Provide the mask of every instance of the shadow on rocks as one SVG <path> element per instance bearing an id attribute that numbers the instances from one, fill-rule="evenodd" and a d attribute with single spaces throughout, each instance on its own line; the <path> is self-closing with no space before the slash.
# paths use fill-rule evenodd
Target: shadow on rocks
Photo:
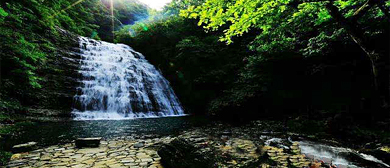
<path id="1" fill-rule="evenodd" d="M 198 147 L 194 144 L 192 144 L 184 139 L 179 138 L 172 141 L 171 143 L 162 145 L 158 151 L 159 156 L 160 154 L 162 164 L 166 167 L 171 168 L 211 168 L 216 167 L 216 159 L 214 154 L 210 151 L 201 150 L 201 147 Z"/>

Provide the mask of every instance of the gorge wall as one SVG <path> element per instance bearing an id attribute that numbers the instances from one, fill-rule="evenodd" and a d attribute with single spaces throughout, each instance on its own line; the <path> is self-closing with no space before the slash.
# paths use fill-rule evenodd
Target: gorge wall
<path id="1" fill-rule="evenodd" d="M 73 98 L 76 93 L 76 88 L 79 84 L 80 74 L 78 73 L 80 58 L 80 52 L 78 40 L 78 36 L 64 30 L 58 30 L 61 35 L 61 39 L 55 39 L 58 44 L 56 51 L 46 57 L 48 58 L 43 67 L 39 69 L 39 75 L 44 79 L 41 83 L 42 87 L 36 93 L 31 100 L 28 101 L 28 115 L 35 118 L 48 117 L 71 117 Z"/>

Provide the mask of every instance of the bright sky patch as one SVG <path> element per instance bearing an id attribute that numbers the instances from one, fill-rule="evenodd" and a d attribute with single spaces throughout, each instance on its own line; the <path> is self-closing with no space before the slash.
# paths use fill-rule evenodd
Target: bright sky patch
<path id="1" fill-rule="evenodd" d="M 170 2 L 172 1 L 170 0 L 141 0 L 139 1 L 148 5 L 148 6 L 152 8 L 157 10 L 161 10 L 163 7 L 165 5 Z"/>

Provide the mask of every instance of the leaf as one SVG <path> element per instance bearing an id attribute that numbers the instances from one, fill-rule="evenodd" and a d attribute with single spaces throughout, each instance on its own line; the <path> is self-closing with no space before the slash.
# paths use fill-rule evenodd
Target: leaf
<path id="1" fill-rule="evenodd" d="M 198 14 L 196 13 L 191 13 L 189 16 L 189 18 L 197 18 Z"/>
<path id="2" fill-rule="evenodd" d="M 0 16 L 4 17 L 8 16 L 8 14 L 4 9 L 0 7 Z"/>

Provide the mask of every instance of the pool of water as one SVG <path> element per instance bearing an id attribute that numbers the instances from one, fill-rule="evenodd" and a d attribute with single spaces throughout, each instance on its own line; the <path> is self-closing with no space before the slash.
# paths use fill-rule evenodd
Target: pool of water
<path id="1" fill-rule="evenodd" d="M 192 127 L 199 126 L 207 122 L 204 118 L 189 116 L 185 116 L 183 117 L 150 118 L 127 120 L 99 120 L 79 121 L 57 122 L 36 123 L 34 124 L 22 127 L 20 132 L 6 140 L 6 146 L 9 147 L 13 145 L 33 141 L 38 142 L 39 146 L 44 146 L 61 143 L 70 142 L 80 137 L 101 137 L 105 139 L 109 139 L 119 137 L 130 137 L 139 138 L 143 136 L 161 136 L 174 135 Z"/>

